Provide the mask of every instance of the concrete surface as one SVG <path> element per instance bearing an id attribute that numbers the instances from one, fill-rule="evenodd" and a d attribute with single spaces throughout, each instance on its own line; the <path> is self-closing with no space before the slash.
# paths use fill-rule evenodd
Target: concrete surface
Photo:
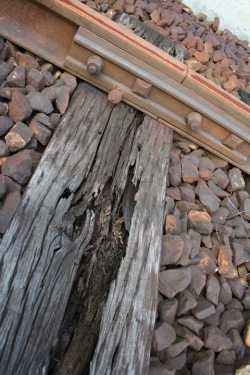
<path id="1" fill-rule="evenodd" d="M 220 30 L 227 28 L 241 39 L 247 39 L 250 43 L 250 0 L 209 0 L 211 1 L 203 0 L 183 0 L 183 2 L 190 7 L 195 15 L 202 13 L 207 14 L 207 20 L 213 20 L 216 16 L 220 18 Z"/>

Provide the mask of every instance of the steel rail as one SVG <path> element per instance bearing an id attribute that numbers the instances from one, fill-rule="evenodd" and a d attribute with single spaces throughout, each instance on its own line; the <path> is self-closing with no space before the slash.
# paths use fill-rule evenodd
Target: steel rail
<path id="1" fill-rule="evenodd" d="M 250 129 L 249 125 L 250 113 L 250 107 L 198 74 L 187 68 L 187 66 L 153 45 L 136 35 L 129 29 L 108 19 L 76 0 L 14 0 L 10 2 L 6 0 L 0 0 L 0 35 L 23 47 L 63 69 L 68 71 L 98 87 L 105 91 L 109 92 L 115 89 L 121 93 L 121 99 L 162 122 L 187 138 L 244 170 L 250 174 Z M 91 73 L 88 64 L 89 58 L 95 54 L 102 60 L 103 68 L 98 74 Z M 193 112 L 201 114 L 202 119 L 195 129 L 189 126 L 187 116 Z M 235 144 L 232 138 L 238 140 Z"/>

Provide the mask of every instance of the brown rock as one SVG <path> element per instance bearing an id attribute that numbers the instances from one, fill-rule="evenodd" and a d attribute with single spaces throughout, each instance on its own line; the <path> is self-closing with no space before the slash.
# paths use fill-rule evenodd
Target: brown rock
<path id="1" fill-rule="evenodd" d="M 157 323 L 157 327 L 154 331 L 152 339 L 152 350 L 155 352 L 159 352 L 166 348 L 168 348 L 176 339 L 176 335 L 174 330 L 173 327 L 165 322 L 160 322 L 162 323 Z"/>
<path id="2" fill-rule="evenodd" d="M 36 139 L 33 137 L 32 137 L 30 141 L 27 143 L 26 148 L 27 149 L 36 149 L 38 144 Z"/>
<path id="3" fill-rule="evenodd" d="M 0 157 L 7 156 L 9 155 L 9 150 L 5 142 L 1 140 L 0 141 Z"/>
<path id="4" fill-rule="evenodd" d="M 177 262 L 180 257 L 182 253 L 182 251 L 184 247 L 184 243 L 181 237 L 177 235 L 174 235 L 168 234 L 163 236 L 162 248 L 161 259 L 161 265 L 167 265 Z"/>
<path id="5" fill-rule="evenodd" d="M 56 127 L 58 124 L 60 120 L 61 116 L 61 115 L 57 113 L 53 113 L 49 115 L 49 118 L 52 124 Z"/>
<path id="6" fill-rule="evenodd" d="M 200 233 L 192 229 L 189 229 L 188 232 L 188 236 L 190 240 L 191 244 L 191 248 L 190 257 L 192 259 L 198 254 L 200 247 L 201 241 L 201 237 Z"/>
<path id="7" fill-rule="evenodd" d="M 218 197 L 213 193 L 203 180 L 199 180 L 199 181 L 196 187 L 195 192 L 198 196 L 200 201 L 205 208 L 206 208 L 207 212 L 211 214 L 216 211 L 219 207 L 221 202 L 220 201 Z"/>
<path id="8" fill-rule="evenodd" d="M 21 196 L 20 192 L 16 191 L 11 193 L 7 194 L 3 202 L 0 202 L 0 232 L 1 234 L 5 233 L 16 211 L 21 200 Z"/>
<path id="9" fill-rule="evenodd" d="M 29 85 L 33 86 L 36 90 L 40 91 L 44 88 L 46 79 L 45 78 L 43 74 L 37 69 L 31 68 L 27 75 L 27 77 L 26 84 Z"/>
<path id="10" fill-rule="evenodd" d="M 191 273 L 190 269 L 182 267 L 182 268 L 160 272 L 159 277 L 159 292 L 165 296 L 171 299 L 172 298 L 179 292 L 184 290 L 189 284 L 191 280 Z"/>
<path id="11" fill-rule="evenodd" d="M 211 171 L 203 169 L 199 169 L 199 178 L 205 181 L 209 181 L 212 177 L 213 175 Z"/>
<path id="12" fill-rule="evenodd" d="M 180 191 L 178 187 L 169 187 L 171 188 L 167 188 L 167 193 L 166 191 L 167 196 L 169 196 L 173 198 L 175 200 L 181 200 Z"/>
<path id="13" fill-rule="evenodd" d="M 208 213 L 204 212 L 194 211 L 196 210 L 191 210 L 188 214 L 188 228 L 194 229 L 195 230 L 201 234 L 210 234 L 213 228 L 212 229 L 211 219 Z"/>
<path id="14" fill-rule="evenodd" d="M 199 210 L 199 209 L 198 205 L 188 202 L 184 201 L 179 201 L 177 204 L 177 206 L 178 210 L 182 213 L 188 213 L 192 210 Z"/>
<path id="15" fill-rule="evenodd" d="M 160 360 L 165 360 L 179 356 L 180 353 L 184 351 L 189 344 L 189 341 L 185 339 L 179 338 L 177 337 L 176 341 L 170 346 L 162 351 L 158 353 L 158 358 L 159 356 Z"/>
<path id="16" fill-rule="evenodd" d="M 218 326 L 221 314 L 225 311 L 224 304 L 221 302 L 219 302 L 219 303 L 215 310 L 215 313 L 211 315 L 204 319 L 202 320 L 206 323 L 211 326 Z"/>
<path id="17" fill-rule="evenodd" d="M 19 88 L 9 87 L 5 87 L 1 89 L 0 90 L 0 97 L 7 98 L 5 99 L 11 100 L 14 93 L 18 92 L 22 94 L 22 95 L 26 95 L 27 91 L 27 89 L 25 88 Z"/>
<path id="18" fill-rule="evenodd" d="M 185 186 L 180 186 L 179 191 L 180 189 L 181 200 L 192 203 L 195 203 L 195 194 L 194 190 L 190 189 L 192 188 L 183 187 Z"/>
<path id="19" fill-rule="evenodd" d="M 12 97 L 12 100 L 9 106 L 9 117 L 15 122 L 22 121 L 31 115 L 32 111 L 32 108 L 26 96 L 25 96 L 18 92 L 15 92 Z"/>
<path id="20" fill-rule="evenodd" d="M 204 344 L 206 348 L 214 350 L 216 352 L 220 352 L 223 350 L 227 349 L 231 349 L 233 345 L 230 339 L 217 327 L 207 327 L 205 328 L 204 329 Z"/>
<path id="21" fill-rule="evenodd" d="M 46 87 L 45 89 L 41 91 L 41 94 L 47 96 L 47 98 L 51 100 L 52 101 L 54 101 L 56 97 L 54 92 L 52 88 L 50 87 Z M 60 117 L 60 114 L 59 115 Z"/>
<path id="22" fill-rule="evenodd" d="M 151 363 L 150 364 L 149 371 L 148 375 L 175 375 L 175 370 L 172 370 L 167 366 L 159 362 L 153 362 Z"/>
<path id="23" fill-rule="evenodd" d="M 7 176 L 5 176 L 5 177 L 7 184 L 7 193 L 10 193 L 16 191 L 21 191 L 21 185 L 20 185 L 16 183 L 10 178 Z"/>
<path id="24" fill-rule="evenodd" d="M 38 121 L 41 124 L 45 126 L 51 131 L 53 132 L 55 130 L 55 126 L 52 122 L 50 118 L 50 117 L 43 113 L 39 113 L 34 116 L 33 120 L 36 122 Z"/>
<path id="25" fill-rule="evenodd" d="M 43 74 L 43 75 L 45 79 L 45 86 L 50 86 L 54 84 L 55 84 L 56 80 L 55 79 L 51 73 L 50 71 L 45 71 Z"/>
<path id="26" fill-rule="evenodd" d="M 118 0 L 113 4 L 112 8 L 117 12 L 115 13 L 122 13 L 124 11 L 125 5 L 125 1 L 123 0 Z"/>
<path id="27" fill-rule="evenodd" d="M 31 93 L 27 95 L 28 100 L 33 110 L 44 113 L 49 114 L 52 112 L 53 112 L 53 107 L 51 101 L 47 96 L 42 94 L 42 93 L 37 92 L 35 93 Z"/>
<path id="28" fill-rule="evenodd" d="M 185 349 L 182 353 L 177 356 L 173 358 L 168 359 L 164 361 L 163 360 L 163 364 L 167 366 L 171 369 L 176 370 L 180 369 L 185 365 L 186 361 L 186 351 Z"/>
<path id="29" fill-rule="evenodd" d="M 194 317 L 190 316 L 184 316 L 186 317 L 179 318 L 178 321 L 179 323 L 189 329 L 200 337 L 201 333 L 204 323 L 195 319 Z"/>
<path id="30" fill-rule="evenodd" d="M 220 281 L 221 287 L 219 295 L 220 302 L 221 301 L 225 304 L 227 304 L 231 302 L 232 298 L 232 293 L 231 289 L 229 285 L 223 276 Z"/>
<path id="31" fill-rule="evenodd" d="M 188 67 L 189 68 L 196 72 L 197 72 L 201 69 L 202 65 L 197 59 L 192 59 L 188 60 L 185 60 L 184 62 Z"/>
<path id="32" fill-rule="evenodd" d="M 234 271 L 232 261 L 232 250 L 226 246 L 224 245 L 222 245 L 219 250 L 218 259 L 218 272 L 220 275 L 224 275 L 229 278 L 233 277 Z"/>
<path id="33" fill-rule="evenodd" d="M 215 361 L 215 363 L 222 364 L 228 366 L 233 366 L 235 362 L 235 355 L 234 351 L 226 350 L 224 350 L 220 352 Z"/>
<path id="34" fill-rule="evenodd" d="M 0 85 L 4 82 L 6 78 L 10 73 L 13 69 L 14 67 L 11 65 L 7 63 L 3 62 L 1 62 L 0 67 Z"/>
<path id="35" fill-rule="evenodd" d="M 208 181 L 208 186 L 213 193 L 219 198 L 224 198 L 228 196 L 230 196 L 230 194 L 224 190 L 222 189 L 211 181 Z"/>
<path id="36" fill-rule="evenodd" d="M 198 181 L 199 176 L 198 173 L 198 169 L 190 162 L 185 158 L 181 160 L 182 174 L 182 179 L 183 181 L 191 184 L 197 181 Z"/>
<path id="37" fill-rule="evenodd" d="M 234 328 L 238 330 L 240 332 L 244 329 L 245 325 L 245 321 L 243 317 L 241 312 L 236 309 L 230 309 L 232 310 L 225 311 L 221 316 L 219 326 L 220 328 L 225 334 L 230 330 Z"/>
<path id="38" fill-rule="evenodd" d="M 184 243 L 184 247 L 182 251 L 182 253 L 180 257 L 176 263 L 178 265 L 187 266 L 189 263 L 189 257 L 191 250 L 191 243 L 187 234 L 185 233 L 181 233 L 181 235 L 180 235 Z M 186 228 L 186 225 L 185 226 Z"/>
<path id="39" fill-rule="evenodd" d="M 232 242 L 231 245 L 231 246 L 233 253 L 233 263 L 237 266 L 248 260 L 245 259 L 245 255 L 248 256 L 248 253 L 245 252 L 244 247 L 242 244 L 236 242 Z"/>
<path id="40" fill-rule="evenodd" d="M 237 191 L 245 187 L 245 182 L 242 175 L 241 170 L 237 168 L 233 168 L 229 171 L 228 176 L 230 182 L 227 188 L 228 191 L 231 192 Z"/>
<path id="41" fill-rule="evenodd" d="M 236 359 L 238 360 L 243 358 L 245 351 L 245 346 L 243 341 L 237 329 L 233 329 L 229 331 L 227 335 L 230 339 L 231 340 L 233 345 L 231 349 L 232 350 L 234 351 L 236 355 Z"/>
<path id="42" fill-rule="evenodd" d="M 39 67 L 39 65 L 37 61 L 31 56 L 27 54 L 19 52 L 18 51 L 15 55 L 15 58 L 18 65 L 20 65 L 24 66 L 25 70 L 28 71 L 32 69 L 33 68 L 38 69 Z"/>
<path id="43" fill-rule="evenodd" d="M 165 200 L 164 217 L 168 216 L 167 215 L 172 213 L 175 206 L 175 203 L 173 198 L 166 196 Z"/>
<path id="44" fill-rule="evenodd" d="M 21 185 L 26 184 L 31 176 L 32 172 L 32 158 L 31 158 L 29 150 L 23 150 L 9 157 L 3 162 L 1 170 L 4 175 L 8 176 L 14 180 L 16 182 Z"/>
<path id="45" fill-rule="evenodd" d="M 174 21 L 174 15 L 166 10 L 164 9 L 161 13 L 161 19 L 164 20 L 167 26 L 171 26 L 171 25 Z"/>
<path id="46" fill-rule="evenodd" d="M 169 181 L 171 185 L 176 187 L 177 186 L 181 185 L 181 163 L 174 163 L 176 164 L 171 163 L 169 169 Z"/>
<path id="47" fill-rule="evenodd" d="M 228 209 L 223 207 L 219 207 L 215 212 L 211 214 L 211 218 L 212 222 L 218 224 L 216 223 L 224 224 L 229 214 L 229 210 Z"/>
<path id="48" fill-rule="evenodd" d="M 223 85 L 223 87 L 224 89 L 229 92 L 233 91 L 237 86 L 236 82 L 234 80 L 230 79 Z"/>
<path id="49" fill-rule="evenodd" d="M 218 305 L 218 302 L 220 290 L 220 285 L 216 277 L 215 277 L 211 275 L 209 277 L 208 275 L 206 286 L 206 299 L 215 305 Z"/>
<path id="50" fill-rule="evenodd" d="M 206 276 L 204 273 L 198 266 L 195 265 L 187 267 L 190 269 L 191 273 L 191 281 L 188 287 L 188 290 L 193 294 L 195 298 L 198 298 L 202 290 L 206 284 Z"/>
<path id="51" fill-rule="evenodd" d="M 69 94 L 71 96 L 75 90 L 77 85 L 77 81 L 75 76 L 67 72 L 65 72 L 61 74 L 60 78 L 63 79 L 65 86 L 66 86 L 70 89 Z"/>
<path id="52" fill-rule="evenodd" d="M 23 66 L 19 65 L 9 74 L 6 80 L 7 85 L 10 87 L 17 87 L 24 88 L 25 86 L 25 70 Z"/>
<path id="53" fill-rule="evenodd" d="M 186 289 L 176 295 L 176 297 L 178 301 L 177 316 L 185 315 L 189 310 L 194 308 L 197 304 L 197 302 L 196 300 L 189 290 Z"/>
<path id="54" fill-rule="evenodd" d="M 6 176 L 2 175 L 1 173 L 0 176 L 0 199 L 2 199 L 5 195 L 7 192 L 7 183 Z"/>
<path id="55" fill-rule="evenodd" d="M 192 371 L 192 375 L 215 375 L 214 368 L 214 353 L 211 349 L 195 354 L 193 361 Z"/>
<path id="56" fill-rule="evenodd" d="M 52 134 L 50 130 L 45 126 L 41 124 L 37 121 L 33 119 L 30 124 L 29 127 L 33 132 L 34 136 L 43 146 L 47 145 L 50 139 Z"/>
<path id="57" fill-rule="evenodd" d="M 184 154 L 183 159 L 187 160 L 197 168 L 198 168 L 200 158 L 199 157 L 195 152 L 194 150 L 193 152 L 187 155 L 185 155 Z M 190 184 L 189 187 L 191 186 Z"/>
<path id="58" fill-rule="evenodd" d="M 189 347 L 190 347 L 195 350 L 198 351 L 204 346 L 204 342 L 197 336 L 185 327 L 180 324 L 176 323 L 174 327 L 176 335 L 181 337 L 185 339 L 189 342 Z"/>
<path id="59" fill-rule="evenodd" d="M 200 295 L 197 300 L 197 305 L 191 312 L 195 317 L 196 318 L 200 320 L 204 319 L 213 314 L 216 312 L 213 304 L 212 304 L 208 301 L 202 296 Z"/>
<path id="60" fill-rule="evenodd" d="M 213 173 L 213 174 L 216 178 L 217 181 L 217 185 L 222 189 L 226 189 L 229 183 L 229 179 L 226 173 L 220 168 L 217 168 Z"/>
<path id="61" fill-rule="evenodd" d="M 202 64 L 203 64 L 209 61 L 209 56 L 208 52 L 205 51 L 201 52 L 198 51 L 194 53 L 195 58 Z"/>
<path id="62" fill-rule="evenodd" d="M 245 296 L 241 299 L 241 303 L 242 303 L 245 309 L 250 310 L 250 292 L 248 292 L 250 291 L 246 292 Z"/>
<path id="63" fill-rule="evenodd" d="M 181 222 L 179 216 L 170 214 L 166 216 L 165 225 L 165 230 L 167 235 L 179 235 L 181 232 Z"/>
<path id="64" fill-rule="evenodd" d="M 208 249 L 204 247 L 202 247 L 199 252 L 197 256 L 199 260 L 199 264 L 198 265 L 201 270 L 207 275 L 212 275 L 216 272 L 217 268 L 216 260 L 211 251 Z"/>
<path id="65" fill-rule="evenodd" d="M 215 166 L 213 162 L 212 163 L 211 159 L 205 156 L 199 158 L 199 163 L 198 168 L 201 169 L 210 170 L 212 173 L 215 169 Z"/>
<path id="66" fill-rule="evenodd" d="M 237 309 L 242 312 L 243 312 L 243 307 L 239 300 L 235 298 L 232 298 L 231 302 L 229 304 L 225 305 L 225 309 L 228 310 L 233 309 Z"/>
<path id="67" fill-rule="evenodd" d="M 11 129 L 5 137 L 5 140 L 8 147 L 11 152 L 15 152 L 25 147 L 31 139 L 33 135 L 33 131 L 26 125 L 20 121 L 18 121 Z"/>
<path id="68" fill-rule="evenodd" d="M 242 203 L 240 207 L 240 212 L 242 212 L 242 217 L 248 220 L 250 220 L 250 199 L 248 198 L 249 199 L 245 199 Z"/>
<path id="69" fill-rule="evenodd" d="M 241 300 L 244 294 L 244 288 L 238 277 L 236 278 L 228 279 L 227 281 L 232 291 L 232 294 L 237 298 Z"/>
<path id="70" fill-rule="evenodd" d="M 176 298 L 174 298 L 170 300 L 168 299 L 166 299 L 162 301 L 158 304 L 159 318 L 160 322 L 165 322 L 171 325 L 173 325 L 175 320 L 175 317 L 178 305 L 178 302 Z"/>

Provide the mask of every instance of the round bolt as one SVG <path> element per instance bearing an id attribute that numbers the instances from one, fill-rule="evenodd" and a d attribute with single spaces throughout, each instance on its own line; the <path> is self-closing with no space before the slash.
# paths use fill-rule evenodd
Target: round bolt
<path id="1" fill-rule="evenodd" d="M 110 91 L 108 95 L 108 99 L 111 103 L 115 104 L 119 103 L 122 99 L 122 93 L 121 91 L 117 89 L 114 89 Z"/>
<path id="2" fill-rule="evenodd" d="M 202 115 L 196 112 L 190 112 L 186 117 L 186 121 L 191 130 L 196 131 L 199 129 L 202 121 Z"/>
<path id="3" fill-rule="evenodd" d="M 92 55 L 94 56 L 89 57 L 87 63 L 87 69 L 89 73 L 98 75 L 102 70 L 104 66 L 104 64 L 103 59 L 96 55 Z"/>

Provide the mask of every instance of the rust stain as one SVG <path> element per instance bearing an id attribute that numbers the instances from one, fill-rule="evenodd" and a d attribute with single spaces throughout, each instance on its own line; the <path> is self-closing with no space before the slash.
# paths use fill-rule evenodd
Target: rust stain
<path id="1" fill-rule="evenodd" d="M 207 81 L 204 80 L 204 78 L 188 73 L 187 76 L 194 81 L 198 82 L 200 84 L 205 87 L 210 91 L 214 92 L 217 96 L 219 96 L 223 99 L 228 102 L 232 105 L 243 111 L 247 114 L 250 115 L 250 109 L 246 108 L 246 105 L 239 103 L 230 95 L 226 92 L 221 91 L 215 87 Z"/>
<path id="2" fill-rule="evenodd" d="M 92 15 L 89 14 L 81 8 L 76 5 L 72 4 L 69 0 L 59 0 L 59 2 L 75 11 L 77 10 L 80 13 L 86 18 L 98 24 L 107 30 L 111 31 L 115 34 L 117 35 L 124 40 L 128 41 L 129 42 L 137 48 L 144 51 L 153 56 L 164 63 L 172 67 L 172 68 L 186 76 L 186 69 L 185 69 L 170 61 L 164 58 L 159 54 L 158 53 L 153 51 L 149 48 L 142 46 L 136 41 L 128 36 L 125 35 L 114 27 L 110 26 L 109 26 L 104 22 L 100 20 Z"/>

